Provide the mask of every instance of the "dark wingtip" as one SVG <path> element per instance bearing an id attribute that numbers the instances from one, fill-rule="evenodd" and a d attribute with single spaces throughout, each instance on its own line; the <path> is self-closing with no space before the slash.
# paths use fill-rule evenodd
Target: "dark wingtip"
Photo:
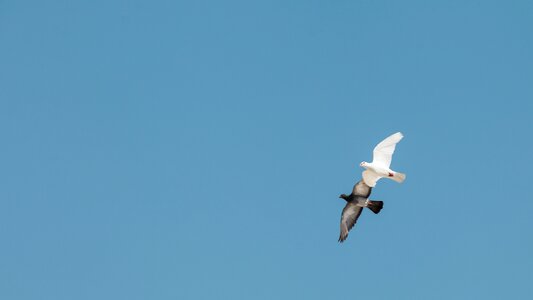
<path id="1" fill-rule="evenodd" d="M 338 242 L 341 243 L 342 243 L 346 240 L 348 235 L 343 236 L 342 233 L 339 237 Z"/>

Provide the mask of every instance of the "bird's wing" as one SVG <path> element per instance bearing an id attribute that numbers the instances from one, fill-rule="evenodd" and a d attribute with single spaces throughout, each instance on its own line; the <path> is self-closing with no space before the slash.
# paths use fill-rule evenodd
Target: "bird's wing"
<path id="1" fill-rule="evenodd" d="M 348 202 L 342 211 L 340 227 L 340 231 L 339 242 L 345 241 L 348 236 L 348 232 L 352 229 L 360 215 L 363 209 L 362 207 L 358 206 L 353 202 Z"/>
<path id="2" fill-rule="evenodd" d="M 380 176 L 376 173 L 373 171 L 366 169 L 368 170 L 363 171 L 362 174 L 363 179 L 364 183 L 370 187 L 375 187 L 376 184 L 378 180 L 382 178 L 382 176 Z"/>
<path id="3" fill-rule="evenodd" d="M 402 132 L 398 132 L 390 136 L 385 139 L 376 146 L 373 151 L 373 163 L 384 167 L 389 168 L 391 163 L 392 158 L 392 154 L 394 153 L 396 145 L 403 137 Z"/>
<path id="4" fill-rule="evenodd" d="M 365 184 L 364 180 L 361 180 L 355 184 L 353 188 L 352 194 L 366 198 L 368 198 L 370 195 L 372 188 L 366 184 Z"/>

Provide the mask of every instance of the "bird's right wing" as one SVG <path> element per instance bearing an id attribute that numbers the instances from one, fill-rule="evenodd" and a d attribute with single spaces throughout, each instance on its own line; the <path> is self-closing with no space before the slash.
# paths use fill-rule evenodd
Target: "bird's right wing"
<path id="1" fill-rule="evenodd" d="M 384 167 L 389 168 L 391 163 L 392 157 L 393 152 L 394 154 L 396 144 L 403 138 L 402 132 L 398 132 L 390 136 L 385 139 L 376 146 L 373 151 L 373 163 Z"/>
<path id="2" fill-rule="evenodd" d="M 362 207 L 358 206 L 352 202 L 348 202 L 342 211 L 340 227 L 340 235 L 338 241 L 342 243 L 348 237 L 348 233 L 350 229 L 352 229 L 360 215 L 363 209 Z"/>
<path id="3" fill-rule="evenodd" d="M 366 198 L 368 198 L 370 195 L 372 188 L 366 184 L 365 184 L 364 180 L 361 180 L 355 184 L 352 191 L 352 194 Z"/>
<path id="4" fill-rule="evenodd" d="M 376 184 L 378 180 L 383 178 L 373 171 L 366 169 L 368 170 L 363 171 L 362 174 L 363 179 L 365 184 L 369 186 L 370 187 L 375 187 Z"/>

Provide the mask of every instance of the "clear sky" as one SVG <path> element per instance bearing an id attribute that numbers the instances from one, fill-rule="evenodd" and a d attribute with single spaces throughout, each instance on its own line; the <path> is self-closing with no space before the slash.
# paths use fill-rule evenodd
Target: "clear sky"
<path id="1" fill-rule="evenodd" d="M 130 1 L 5 1 L 0 1 L 0 298 L 12 300 L 47 299 L 412 299 L 533 299 L 533 198 L 531 177 L 533 164 L 533 1 Z M 349 192 L 361 175 L 360 161 L 370 160 L 373 147 L 386 136 L 401 130 L 406 135 L 397 148 L 391 167 L 408 175 L 403 185 L 383 179 L 373 191 L 372 198 L 385 201 L 385 209 L 377 216 L 365 210 L 345 244 L 337 244 L 340 214 L 345 202 L 337 195 Z"/>

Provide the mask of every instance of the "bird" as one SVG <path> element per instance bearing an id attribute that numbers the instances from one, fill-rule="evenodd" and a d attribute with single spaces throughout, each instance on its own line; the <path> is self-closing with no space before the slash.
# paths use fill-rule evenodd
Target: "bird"
<path id="1" fill-rule="evenodd" d="M 403 138 L 403 134 L 400 131 L 391 135 L 379 143 L 373 150 L 373 161 L 370 163 L 363 161 L 359 165 L 367 170 L 362 172 L 362 176 L 365 183 L 370 187 L 375 187 L 378 180 L 384 177 L 391 179 L 397 182 L 401 183 L 405 180 L 406 176 L 404 173 L 397 172 L 390 169 L 391 160 L 397 143 Z"/>
<path id="2" fill-rule="evenodd" d="M 351 195 L 342 194 L 338 197 L 343 199 L 347 202 L 341 214 L 340 231 L 340 235 L 338 241 L 341 243 L 347 239 L 349 231 L 353 228 L 362 212 L 364 207 L 366 207 L 376 214 L 380 212 L 383 207 L 383 201 L 370 200 L 367 198 L 371 195 L 372 188 L 363 181 L 365 180 L 361 180 L 354 185 Z"/>

